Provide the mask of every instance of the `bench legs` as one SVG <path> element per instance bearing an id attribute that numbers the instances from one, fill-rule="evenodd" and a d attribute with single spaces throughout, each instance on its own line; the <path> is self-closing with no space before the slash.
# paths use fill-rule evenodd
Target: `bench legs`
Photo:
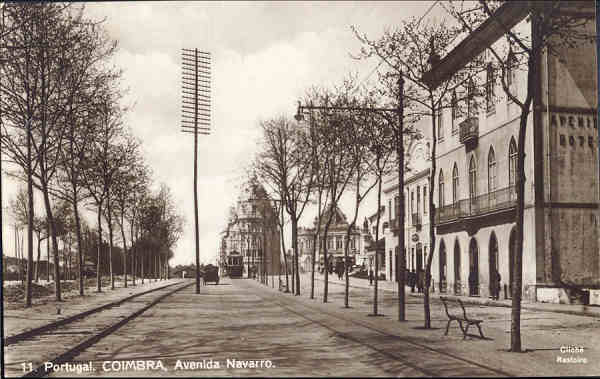
<path id="1" fill-rule="evenodd" d="M 465 326 L 463 327 L 462 321 L 456 319 L 463 334 L 463 339 L 466 339 L 468 332 L 469 326 L 470 328 L 471 323 L 467 322 Z M 482 339 L 485 339 L 481 327 L 479 323 L 475 323 L 479 331 L 479 333 Z M 449 329 L 451 322 L 451 321 L 455 320 L 455 319 L 449 319 L 447 323 L 446 330 L 444 334 L 444 335 L 448 335 Z"/>
<path id="2" fill-rule="evenodd" d="M 476 325 L 478 328 L 480 335 L 482 339 L 485 339 L 484 334 L 483 336 L 482 330 L 478 322 Z"/>

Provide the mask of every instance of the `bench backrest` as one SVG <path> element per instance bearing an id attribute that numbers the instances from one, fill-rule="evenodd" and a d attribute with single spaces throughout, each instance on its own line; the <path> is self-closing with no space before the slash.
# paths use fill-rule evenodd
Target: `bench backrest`
<path id="1" fill-rule="evenodd" d="M 448 306 L 448 303 L 452 303 L 460 305 L 464 319 L 467 319 L 466 310 L 461 300 L 459 299 L 450 299 L 446 297 L 440 297 L 444 306 L 446 313 L 449 318 L 452 317 L 460 317 L 460 315 L 451 313 Z M 459 312 L 457 307 L 452 307 L 452 308 L 455 312 Z"/>

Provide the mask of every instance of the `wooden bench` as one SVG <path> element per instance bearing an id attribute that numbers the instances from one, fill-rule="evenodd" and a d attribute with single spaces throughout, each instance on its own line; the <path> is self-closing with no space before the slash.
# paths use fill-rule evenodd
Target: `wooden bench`
<path id="1" fill-rule="evenodd" d="M 440 297 L 441 301 L 442 301 L 447 315 L 449 320 L 448 321 L 445 333 L 445 335 L 448 335 L 449 328 L 451 321 L 456 320 L 458 323 L 460 328 L 463 333 L 463 339 L 466 339 L 468 331 L 470 325 L 476 325 L 479 331 L 481 338 L 484 339 L 484 336 L 480 324 L 484 321 L 477 319 L 469 318 L 463 303 L 460 299 L 450 299 L 446 297 Z M 462 314 L 455 314 L 450 312 L 448 305 L 448 303 L 453 303 L 451 302 L 459 304 L 462 310 Z M 467 323 L 463 329 L 463 322 Z M 454 308 L 456 311 L 457 309 L 455 306 Z"/>

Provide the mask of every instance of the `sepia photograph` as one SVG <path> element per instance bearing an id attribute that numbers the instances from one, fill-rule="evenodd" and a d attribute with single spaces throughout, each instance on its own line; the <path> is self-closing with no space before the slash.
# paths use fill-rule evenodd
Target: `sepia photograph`
<path id="1" fill-rule="evenodd" d="M 2 377 L 543 377 L 600 376 L 600 135 L 598 129 L 598 3 L 594 0 L 197 1 L 1 2 L 0 7 L 0 229 L 1 249 Z"/>

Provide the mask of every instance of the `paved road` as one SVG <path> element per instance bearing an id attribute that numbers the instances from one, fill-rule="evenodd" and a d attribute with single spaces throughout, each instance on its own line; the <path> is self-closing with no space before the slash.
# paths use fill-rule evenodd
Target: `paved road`
<path id="1" fill-rule="evenodd" d="M 489 338 L 485 340 L 474 338 L 464 341 L 457 327 L 446 338 L 440 328 L 446 325 L 442 315 L 434 311 L 434 330 L 420 330 L 422 304 L 419 299 L 409 299 L 408 323 L 398 323 L 393 312 L 395 306 L 393 296 L 384 295 L 382 304 L 383 317 L 367 317 L 371 303 L 369 290 L 356 288 L 352 292 L 352 309 L 342 308 L 342 286 L 332 286 L 331 302 L 327 304 L 303 296 L 297 297 L 282 293 L 247 279 L 233 280 L 224 279 L 219 286 L 209 285 L 202 288 L 202 294 L 195 295 L 193 286 L 169 296 L 122 327 L 76 356 L 70 365 L 57 369 L 53 376 L 316 376 L 503 376 L 519 374 L 547 375 L 550 371 L 558 375 L 582 373 L 593 374 L 598 367 L 597 352 L 589 347 L 589 335 L 585 353 L 576 356 L 589 358 L 589 364 L 554 366 L 558 348 L 519 355 L 504 352 L 497 347 L 505 343 L 505 330 L 493 326 L 494 319 L 488 320 L 491 325 L 483 329 Z M 502 315 L 499 322 L 506 323 Z M 81 371 L 90 368 L 94 371 Z"/>
<path id="2" fill-rule="evenodd" d="M 259 376 L 443 376 L 454 375 L 499 376 L 503 372 L 435 350 L 355 321 L 335 312 L 326 312 L 297 298 L 265 288 L 251 280 L 226 280 L 221 285 L 202 287 L 202 295 L 195 295 L 193 287 L 174 294 L 80 354 L 72 364 L 91 363 L 94 372 L 76 372 L 74 366 L 55 372 L 57 376 Z"/>

